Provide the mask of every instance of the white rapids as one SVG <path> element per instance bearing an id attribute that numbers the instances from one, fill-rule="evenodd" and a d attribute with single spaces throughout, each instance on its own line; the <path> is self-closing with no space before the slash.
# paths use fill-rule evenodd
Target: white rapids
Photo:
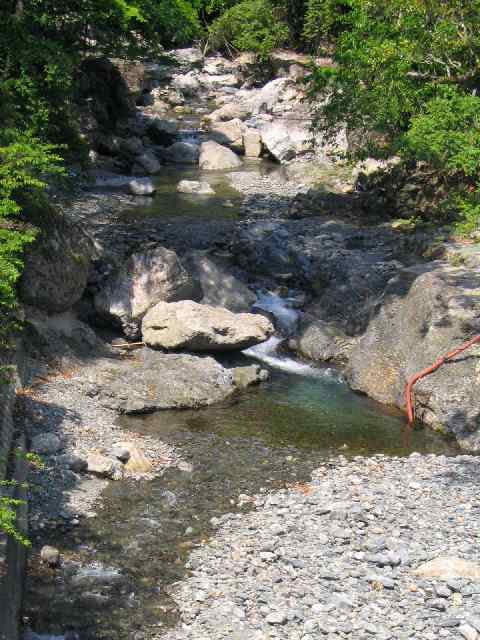
<path id="1" fill-rule="evenodd" d="M 271 337 L 266 341 L 243 351 L 245 355 L 265 363 L 273 368 L 293 374 L 310 377 L 329 378 L 341 381 L 341 377 L 336 369 L 326 368 L 318 368 L 306 363 L 297 360 L 285 354 L 279 353 L 279 347 L 286 338 L 278 335 Z M 271 292 L 257 292 L 257 300 L 252 307 L 270 312 L 275 317 L 277 326 L 286 335 L 292 335 L 296 329 L 300 316 L 300 312 L 290 306 L 292 302 L 287 298 L 283 298 Z"/>

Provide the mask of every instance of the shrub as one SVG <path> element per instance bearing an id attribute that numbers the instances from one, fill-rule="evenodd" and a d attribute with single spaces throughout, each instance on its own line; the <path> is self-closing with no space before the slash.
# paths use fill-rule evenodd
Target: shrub
<path id="1" fill-rule="evenodd" d="M 226 10 L 227 11 L 213 22 L 209 30 L 210 43 L 212 47 L 230 52 L 241 51 L 251 51 L 257 53 L 261 57 L 266 57 L 274 48 L 282 46 L 288 41 L 289 33 L 288 27 L 276 17 L 274 9 L 268 0 L 244 0 L 236 5 Z"/>

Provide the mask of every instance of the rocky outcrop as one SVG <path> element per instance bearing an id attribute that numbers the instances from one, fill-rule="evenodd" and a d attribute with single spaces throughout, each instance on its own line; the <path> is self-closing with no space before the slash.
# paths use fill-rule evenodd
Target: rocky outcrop
<path id="1" fill-rule="evenodd" d="M 261 138 L 265 147 L 274 158 L 281 162 L 288 161 L 307 152 L 312 150 L 312 137 L 309 121 L 300 121 L 296 119 L 290 119 L 284 118 L 263 124 L 260 128 Z"/>
<path id="2" fill-rule="evenodd" d="M 150 347 L 174 350 L 181 349 L 199 352 L 206 351 L 228 351 L 245 349 L 265 341 L 273 334 L 273 327 L 268 319 L 260 315 L 244 313 L 235 314 L 225 309 L 203 305 L 190 301 L 185 301 L 176 303 L 160 303 L 151 308 L 144 318 L 142 324 L 142 334 L 144 342 Z"/>
<path id="3" fill-rule="evenodd" d="M 120 412 L 129 414 L 150 412 L 171 409 L 194 409 L 218 403 L 231 396 L 238 389 L 238 385 L 245 386 L 241 381 L 242 375 L 237 376 L 237 384 L 235 380 L 235 369 L 226 369 L 211 357 L 182 354 L 167 354 L 148 349 L 144 349 L 139 360 L 127 366 L 113 365 L 102 372 L 98 384 L 100 391 L 100 399 L 103 404 Z M 258 377 L 264 377 L 259 370 Z"/>
<path id="4" fill-rule="evenodd" d="M 480 314 L 478 308 L 478 293 L 480 289 L 480 279 L 476 273 L 463 268 L 440 264 L 436 267 L 419 267 L 407 269 L 395 275 L 389 284 L 374 316 L 350 357 L 346 373 L 351 386 L 382 402 L 404 406 L 404 384 L 409 377 L 429 366 L 441 356 L 480 332 Z M 477 346 L 422 380 L 415 387 L 416 416 L 435 429 L 454 434 L 463 448 L 476 451 L 480 449 L 480 350 Z"/>
<path id="5" fill-rule="evenodd" d="M 236 168 L 242 165 L 241 161 L 235 153 L 228 148 L 213 141 L 209 141 L 202 144 L 200 148 L 200 156 L 199 160 L 200 168 L 207 170 L 226 170 Z"/>
<path id="6" fill-rule="evenodd" d="M 201 297 L 201 290 L 198 284 L 186 270 L 174 252 L 162 247 L 157 247 L 146 252 L 133 254 L 119 270 L 112 274 L 103 287 L 95 296 L 95 309 L 99 315 L 113 322 L 122 328 L 126 335 L 133 337 L 138 336 L 141 319 L 150 308 L 160 301 L 171 302 L 187 299 L 197 299 Z"/>
<path id="7" fill-rule="evenodd" d="M 19 291 L 22 302 L 36 307 L 48 313 L 59 313 L 69 309 L 80 300 L 85 290 L 94 250 L 92 242 L 85 234 L 80 226 L 74 224 L 58 212 L 46 211 L 36 241 L 28 247 L 25 257 L 25 265 L 19 285 Z"/>

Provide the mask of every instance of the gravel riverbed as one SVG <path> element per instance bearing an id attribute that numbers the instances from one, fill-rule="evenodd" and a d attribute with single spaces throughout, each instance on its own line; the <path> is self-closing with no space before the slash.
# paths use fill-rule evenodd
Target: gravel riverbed
<path id="1" fill-rule="evenodd" d="M 116 413 L 103 406 L 98 400 L 94 379 L 104 362 L 100 360 L 93 364 L 52 375 L 49 380 L 40 384 L 35 384 L 22 395 L 22 417 L 32 438 L 54 435 L 59 440 L 54 440 L 52 451 L 41 453 L 42 468 L 32 471 L 30 482 L 31 495 L 30 506 L 30 526 L 34 536 L 41 529 L 77 525 L 81 517 L 94 517 L 100 496 L 108 484 L 107 479 L 77 472 L 71 458 L 85 460 L 92 454 L 103 453 L 114 458 L 115 444 L 127 440 L 133 443 L 147 458 L 152 470 L 139 476 L 146 479 L 161 475 L 168 466 L 182 464 L 173 448 L 156 438 L 130 432 L 126 434 L 118 423 Z"/>
<path id="2" fill-rule="evenodd" d="M 190 640 L 230 638 L 237 640 L 297 639 L 301 640 L 353 638 L 408 639 L 462 638 L 476 640 L 480 635 L 480 602 L 479 527 L 480 505 L 477 486 L 480 468 L 480 459 L 467 456 L 453 457 L 414 454 L 404 459 L 379 456 L 349 460 L 341 457 L 327 462 L 314 472 L 312 482 L 256 497 L 254 510 L 247 514 L 232 514 L 222 517 L 216 535 L 205 545 L 195 550 L 189 559 L 190 577 L 174 586 L 171 594 L 180 608 L 181 620 L 177 627 L 157 638 L 164 640 Z M 440 557 L 455 557 L 456 561 L 431 567 L 423 564 Z"/>

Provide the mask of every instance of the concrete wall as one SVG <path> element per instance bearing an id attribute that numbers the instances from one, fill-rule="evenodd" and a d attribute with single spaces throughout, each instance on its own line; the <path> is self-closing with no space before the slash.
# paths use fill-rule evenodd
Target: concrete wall
<path id="1" fill-rule="evenodd" d="M 23 457 L 9 455 L 15 450 L 26 451 L 25 435 L 16 431 L 14 413 L 16 398 L 16 391 L 21 385 L 24 378 L 24 362 L 23 353 L 20 343 L 16 352 L 0 356 L 0 366 L 12 366 L 12 375 L 10 384 L 0 384 L 0 481 L 15 480 L 12 486 L 0 486 L 0 495 L 21 499 L 26 499 L 26 491 L 23 485 L 27 477 L 27 465 Z M 26 548 L 0 534 L 0 640 L 18 640 L 18 625 L 21 607 L 26 559 Z M 19 508 L 17 512 L 17 526 L 23 533 L 27 533 L 27 509 L 26 505 Z"/>

